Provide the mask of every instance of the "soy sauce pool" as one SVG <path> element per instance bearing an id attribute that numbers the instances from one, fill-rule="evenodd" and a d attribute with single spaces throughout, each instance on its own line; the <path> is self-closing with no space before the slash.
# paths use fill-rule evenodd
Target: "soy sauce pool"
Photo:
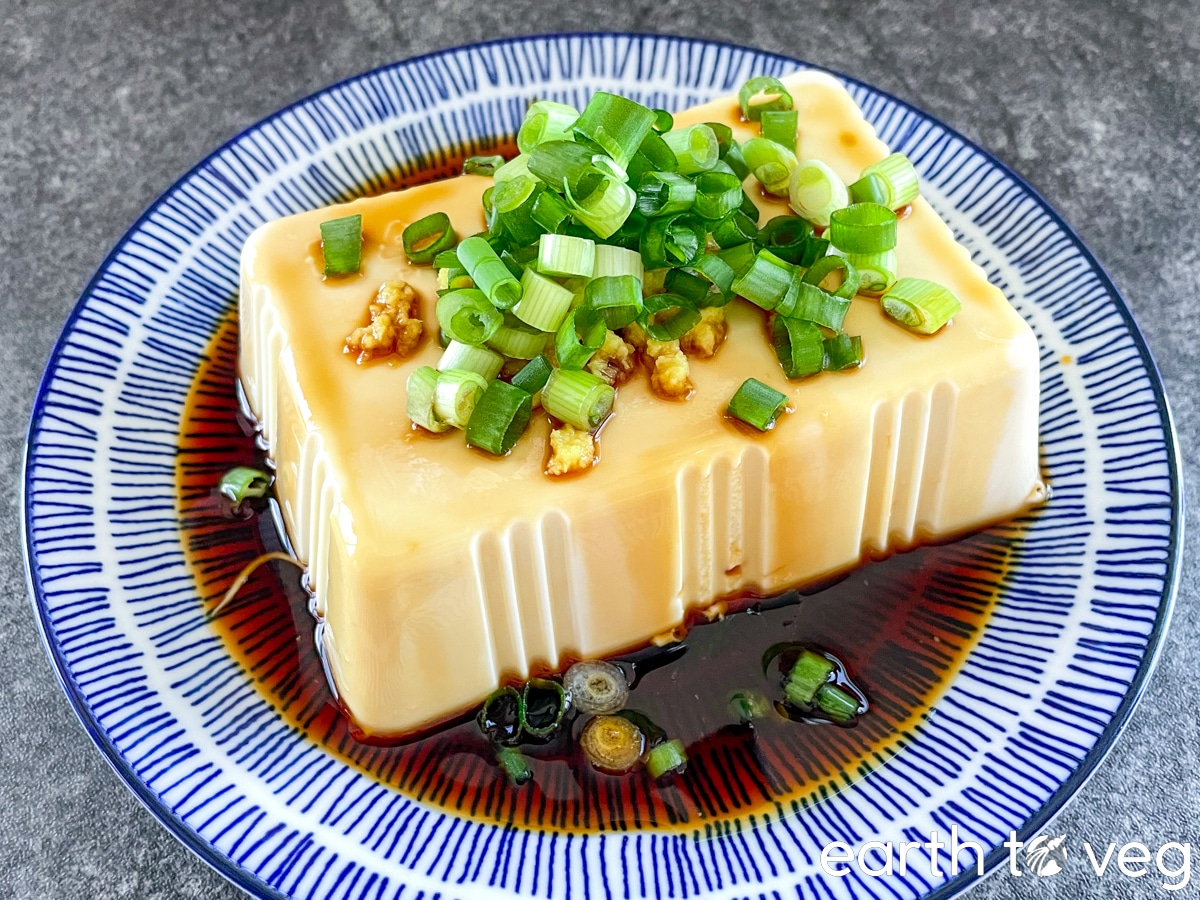
<path id="1" fill-rule="evenodd" d="M 386 785 L 452 812 L 491 822 L 565 830 L 594 831 L 657 828 L 706 832 L 751 814 L 789 814 L 856 781 L 901 752 L 970 651 L 1007 576 L 1022 532 L 1015 524 L 871 563 L 831 586 L 811 594 L 796 593 L 692 629 L 684 643 L 650 657 L 639 654 L 630 704 L 687 746 L 689 761 L 685 774 L 656 784 L 643 771 L 621 776 L 600 775 L 583 759 L 575 741 L 579 728 L 529 752 L 534 780 L 521 788 L 510 787 L 473 720 L 463 721 L 399 746 L 376 746 L 361 741 L 330 693 L 314 643 L 314 624 L 297 569 L 276 564 L 259 568 L 231 606 L 213 621 L 228 649 L 279 716 L 308 739 Z M 244 564 L 280 543 L 270 516 L 232 517 L 214 490 L 224 470 L 259 458 L 254 439 L 239 419 L 235 387 L 237 332 L 232 312 L 213 340 L 188 398 L 176 470 L 185 549 L 201 596 L 211 609 Z M 761 674 L 762 651 L 779 641 L 799 641 L 826 649 L 841 659 L 872 705 L 852 728 L 765 718 L 752 728 L 738 723 L 727 702 L 732 692 L 749 688 L 771 695 L 777 688 Z"/>

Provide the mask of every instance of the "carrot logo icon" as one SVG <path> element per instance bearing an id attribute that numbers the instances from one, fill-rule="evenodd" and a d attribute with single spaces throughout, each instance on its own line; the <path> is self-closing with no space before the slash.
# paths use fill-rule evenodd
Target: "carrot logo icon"
<path id="1" fill-rule="evenodd" d="M 1066 834 L 1055 837 L 1051 837 L 1044 835 L 1037 837 L 1027 845 L 1025 852 L 1025 866 L 1026 870 L 1038 876 L 1050 876 L 1060 873 L 1065 867 L 1067 856 L 1067 848 L 1065 843 L 1067 836 Z"/>

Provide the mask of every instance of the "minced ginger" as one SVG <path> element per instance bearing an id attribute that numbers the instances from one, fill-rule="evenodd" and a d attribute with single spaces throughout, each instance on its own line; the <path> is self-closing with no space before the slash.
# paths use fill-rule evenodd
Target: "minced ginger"
<path id="1" fill-rule="evenodd" d="M 382 283 L 369 307 L 370 321 L 368 325 L 354 329 L 346 338 L 345 353 L 357 353 L 357 362 L 361 364 L 370 360 L 392 354 L 407 356 L 416 349 L 423 331 L 423 321 L 417 317 L 418 307 L 418 297 L 414 289 L 404 281 L 397 280 Z"/>
<path id="2" fill-rule="evenodd" d="M 651 383 L 654 390 L 662 396 L 672 399 L 684 399 L 693 391 L 688 355 L 707 359 L 715 354 L 726 338 L 728 329 L 723 309 L 711 307 L 701 309 L 701 320 L 679 340 L 659 341 L 649 336 L 638 323 L 631 324 L 622 331 L 625 341 L 642 352 L 651 369 Z"/>
<path id="3" fill-rule="evenodd" d="M 686 355 L 702 358 L 711 358 L 723 343 L 726 337 L 728 329 L 723 307 L 705 307 L 700 310 L 701 320 L 680 339 L 680 347 Z"/>
<path id="4" fill-rule="evenodd" d="M 578 429 L 569 424 L 564 424 L 560 427 L 554 428 L 550 434 L 550 445 L 551 453 L 545 474 L 556 476 L 585 471 L 594 465 L 596 448 L 594 437 L 590 432 Z"/>
<path id="5" fill-rule="evenodd" d="M 586 364 L 587 370 L 611 385 L 617 385 L 624 382 L 634 367 L 635 348 L 610 329 L 605 336 L 604 343 Z"/>

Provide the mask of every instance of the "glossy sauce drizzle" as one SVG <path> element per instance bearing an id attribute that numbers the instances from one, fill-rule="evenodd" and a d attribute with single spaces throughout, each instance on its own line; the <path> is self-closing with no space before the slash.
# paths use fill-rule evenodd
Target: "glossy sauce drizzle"
<path id="1" fill-rule="evenodd" d="M 1007 577 L 1021 530 L 1008 524 L 946 545 L 930 546 L 866 565 L 834 585 L 812 593 L 791 592 L 716 622 L 693 627 L 682 645 L 627 657 L 623 663 L 635 680 L 630 704 L 686 744 L 690 762 L 684 775 L 656 785 L 643 771 L 619 777 L 597 774 L 582 757 L 574 740 L 583 722 L 550 743 L 528 750 L 535 779 L 520 789 L 509 786 L 473 720 L 458 722 L 398 746 L 378 746 L 360 741 L 330 692 L 314 643 L 309 598 L 292 566 L 262 566 L 234 602 L 213 624 L 265 699 L 290 726 L 347 763 L 405 793 L 459 814 L 499 823 L 588 831 L 657 827 L 709 832 L 721 821 L 758 813 L 788 814 L 861 778 L 900 752 L 963 662 Z M 193 384 L 184 417 L 177 469 L 179 503 L 186 550 L 201 597 L 211 609 L 241 568 L 258 554 L 281 547 L 270 515 L 233 517 L 214 489 L 224 470 L 262 459 L 248 424 L 239 418 L 236 394 L 237 327 L 232 305 Z M 852 728 L 768 718 L 751 727 L 739 724 L 727 706 L 730 693 L 749 688 L 774 696 L 778 690 L 761 672 L 762 651 L 780 641 L 802 641 L 834 653 L 870 700 L 871 708 Z M 434 175 L 457 172 L 457 159 L 434 169 Z M 399 176 L 383 189 L 416 182 Z"/>

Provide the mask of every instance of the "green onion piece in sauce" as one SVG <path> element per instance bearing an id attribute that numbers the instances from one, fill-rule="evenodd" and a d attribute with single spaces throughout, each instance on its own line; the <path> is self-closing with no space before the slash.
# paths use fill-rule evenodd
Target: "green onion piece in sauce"
<path id="1" fill-rule="evenodd" d="M 798 112 L 793 109 L 786 110 L 774 109 L 763 111 L 761 115 L 761 131 L 762 137 L 775 142 L 795 153 L 798 127 Z"/>
<path id="2" fill-rule="evenodd" d="M 506 163 L 502 155 L 475 155 L 465 158 L 463 165 L 462 174 L 467 175 L 475 174 L 485 176 L 494 176 L 496 170 Z"/>
<path id="3" fill-rule="evenodd" d="M 362 231 L 362 216 L 357 214 L 326 221 L 320 224 L 321 240 L 324 258 L 324 276 L 338 276 L 358 273 L 361 265 Z"/>
<path id="4" fill-rule="evenodd" d="M 886 185 L 887 195 L 886 205 L 894 210 L 898 210 L 914 201 L 919 194 L 919 178 L 910 160 L 904 154 L 894 153 L 884 159 L 865 168 L 862 173 L 863 177 L 874 175 L 882 179 Z"/>
<path id="5" fill-rule="evenodd" d="M 681 773 L 686 766 L 688 757 L 682 742 L 676 738 L 658 744 L 650 749 L 646 755 L 646 763 L 647 773 L 655 780 L 669 773 Z"/>
<path id="6" fill-rule="evenodd" d="M 456 252 L 459 260 L 477 286 L 498 309 L 506 309 L 514 305 L 522 296 L 521 282 L 515 278 L 490 244 L 484 237 L 476 235 L 465 238 L 458 246 Z"/>
<path id="7" fill-rule="evenodd" d="M 449 430 L 450 425 L 440 418 L 434 408 L 434 401 L 439 375 L 437 370 L 428 366 L 423 366 L 411 371 L 406 384 L 406 413 L 413 424 L 433 433 L 440 433 Z"/>
<path id="8" fill-rule="evenodd" d="M 608 329 L 616 330 L 636 321 L 642 310 L 643 304 L 641 280 L 631 275 L 593 277 L 585 287 L 584 298 L 585 307 L 596 311 L 602 316 Z"/>
<path id="9" fill-rule="evenodd" d="M 577 369 L 556 368 L 551 373 L 542 391 L 542 405 L 547 412 L 561 420 L 583 430 L 593 431 L 602 424 L 612 410 L 615 397 L 614 388 L 592 373 Z"/>
<path id="10" fill-rule="evenodd" d="M 867 254 L 883 252 L 896 247 L 898 218 L 895 212 L 886 206 L 873 203 L 856 203 L 833 211 L 830 219 L 829 238 L 836 248 L 847 253 Z"/>
<path id="11" fill-rule="evenodd" d="M 502 323 L 502 314 L 488 299 L 483 292 L 476 289 L 464 289 L 446 292 L 437 300 L 436 315 L 442 331 L 455 341 L 466 344 L 481 345 L 493 336 Z"/>
<path id="12" fill-rule="evenodd" d="M 527 427 L 531 417 L 533 406 L 531 394 L 504 381 L 494 380 L 488 386 L 475 405 L 465 429 L 467 444 L 484 450 L 497 456 L 504 456 L 510 451 Z"/>
<path id="13" fill-rule="evenodd" d="M 678 294 L 662 293 L 646 297 L 643 302 L 643 310 L 639 322 L 650 337 L 659 341 L 670 341 L 679 339 L 701 321 L 701 315 L 694 305 Z"/>
<path id="14" fill-rule="evenodd" d="M 273 482 L 273 476 L 256 468 L 240 466 L 231 469 L 223 474 L 218 485 L 218 492 L 238 508 L 248 499 L 258 499 L 266 496 Z"/>
<path id="15" fill-rule="evenodd" d="M 822 371 L 825 361 L 824 337 L 819 327 L 812 322 L 780 315 L 773 317 L 771 329 L 772 343 L 785 375 L 791 380 L 817 374 Z"/>
<path id="16" fill-rule="evenodd" d="M 743 118 L 749 121 L 759 121 L 764 111 L 793 109 L 793 99 L 779 79 L 769 76 L 756 76 L 744 83 L 739 92 L 739 101 Z"/>
<path id="17" fill-rule="evenodd" d="M 767 431 L 773 428 L 780 414 L 784 412 L 788 399 L 786 395 L 753 378 L 748 378 L 738 389 L 730 400 L 727 409 L 728 414 L 761 431 Z"/>
<path id="18" fill-rule="evenodd" d="M 524 754 L 517 748 L 508 746 L 497 746 L 495 752 L 497 761 L 511 784 L 515 787 L 520 787 L 532 780 L 533 773 L 528 760 Z"/>
<path id="19" fill-rule="evenodd" d="M 900 279 L 882 295 L 880 302 L 884 313 L 908 329 L 921 334 L 931 334 L 937 331 L 961 310 L 961 304 L 957 297 L 945 287 L 923 279 L 909 277 Z"/>
<path id="20" fill-rule="evenodd" d="M 408 225 L 402 232 L 402 241 L 405 253 L 410 263 L 418 265 L 432 263 L 439 254 L 454 247 L 457 239 L 448 216 L 444 213 L 436 212 Z"/>
<path id="21" fill-rule="evenodd" d="M 597 146 L 623 168 L 627 166 L 638 150 L 643 140 L 652 129 L 657 120 L 655 112 L 637 102 L 606 92 L 600 91 L 595 93 L 574 125 L 574 133 Z"/>
<path id="22" fill-rule="evenodd" d="M 862 365 L 864 359 L 863 346 L 861 337 L 841 333 L 825 340 L 826 370 L 837 371 L 856 368 Z"/>
<path id="23" fill-rule="evenodd" d="M 829 681 L 836 668 L 835 664 L 825 656 L 810 650 L 803 650 L 798 656 L 784 682 L 784 695 L 787 702 L 802 708 L 814 706 L 814 700 L 819 689 Z"/>
<path id="24" fill-rule="evenodd" d="M 603 344 L 607 329 L 604 316 L 598 311 L 584 306 L 570 311 L 557 330 L 555 337 L 555 354 L 559 367 L 563 370 L 582 369 Z"/>

